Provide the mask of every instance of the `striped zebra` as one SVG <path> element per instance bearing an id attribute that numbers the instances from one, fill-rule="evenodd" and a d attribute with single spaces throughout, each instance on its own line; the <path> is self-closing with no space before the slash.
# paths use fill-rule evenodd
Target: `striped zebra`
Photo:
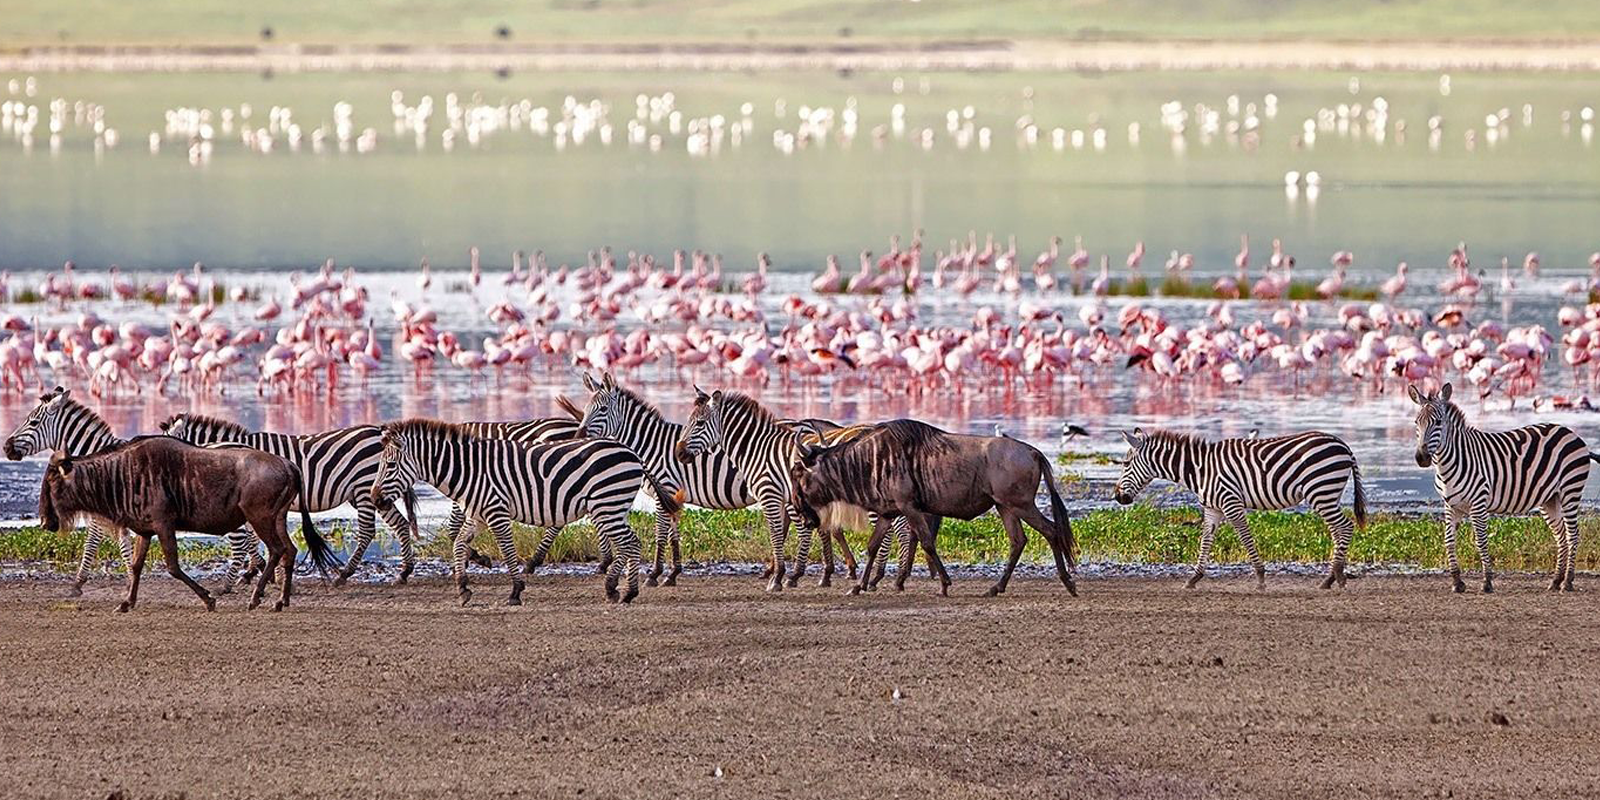
<path id="1" fill-rule="evenodd" d="M 177 413 L 161 423 L 159 428 L 168 435 L 200 446 L 241 445 L 280 456 L 299 469 L 305 482 L 301 500 L 309 506 L 303 510 L 317 513 L 349 503 L 356 510 L 357 544 L 334 583 L 341 586 L 355 572 L 376 533 L 375 516 L 381 514 L 400 542 L 402 566 L 397 582 L 404 584 L 414 568 L 414 523 L 401 515 L 392 503 L 376 508 L 372 501 L 372 485 L 376 478 L 381 450 L 381 430 L 375 425 L 361 425 L 304 435 L 253 431 L 235 422 L 192 413 Z M 405 500 L 415 519 L 414 496 L 405 496 Z M 253 541 L 247 545 L 247 554 L 254 555 Z M 234 575 L 230 566 L 230 584 Z"/>
<path id="2" fill-rule="evenodd" d="M 611 373 L 605 373 L 599 382 L 586 373 L 583 386 L 592 394 L 580 417 L 584 435 L 619 440 L 636 452 L 663 487 L 674 493 L 676 501 L 713 509 L 744 509 L 757 502 L 727 455 L 721 451 L 704 452 L 685 463 L 673 455 L 685 426 L 665 419 L 659 409 L 632 390 L 617 385 Z M 664 569 L 664 552 L 670 540 L 673 567 L 663 584 L 672 586 L 681 572 L 681 546 L 678 514 L 657 514 L 654 563 L 646 585 L 655 586 Z M 833 547 L 835 540 L 848 565 L 850 578 L 856 577 L 857 565 L 841 527 L 828 518 L 823 537 L 824 573 L 818 585 L 829 586 L 835 570 Z M 830 438 L 842 427 L 822 420 L 806 420 Z M 800 575 L 791 576 L 789 586 L 796 585 Z M 797 424 L 789 420 L 779 420 L 781 425 Z"/>
<path id="3" fill-rule="evenodd" d="M 1435 485 L 1446 506 L 1445 547 L 1455 592 L 1464 592 L 1455 538 L 1460 525 L 1470 520 L 1483 571 L 1482 592 L 1492 592 L 1493 562 L 1488 546 L 1489 514 L 1522 514 L 1539 509 L 1552 532 L 1557 550 L 1557 565 L 1549 589 L 1573 591 L 1579 535 L 1578 512 L 1591 461 L 1600 459 L 1588 451 L 1586 442 L 1565 426 L 1547 423 L 1498 432 L 1482 431 L 1471 426 L 1458 406 L 1451 402 L 1452 386 L 1446 382 L 1437 394 L 1424 394 L 1414 386 L 1409 388 L 1410 399 L 1420 407 L 1415 420 L 1417 443 L 1415 458 L 1418 466 L 1435 470 Z"/>
<path id="4" fill-rule="evenodd" d="M 1247 522 L 1246 510 L 1285 509 L 1305 502 L 1323 519 L 1334 542 L 1329 574 L 1321 587 L 1344 586 L 1346 560 L 1353 532 L 1351 521 L 1345 516 L 1340 501 L 1347 481 L 1353 484 L 1355 525 L 1365 526 L 1365 494 L 1358 466 L 1348 445 L 1336 436 L 1314 431 L 1272 438 L 1226 439 L 1213 443 L 1192 435 L 1170 431 L 1137 429 L 1122 434 L 1131 448 L 1115 488 L 1115 500 L 1127 505 L 1156 478 L 1166 479 L 1197 494 L 1203 509 L 1203 528 L 1196 570 L 1186 584 L 1191 588 L 1203 578 L 1218 527 L 1225 521 L 1231 525 L 1249 554 L 1260 590 L 1265 587 L 1264 566 Z"/>
<path id="5" fill-rule="evenodd" d="M 481 438 L 506 440 L 527 444 L 536 444 L 575 439 L 581 436 L 581 425 L 574 419 L 583 413 L 565 397 L 559 397 L 558 402 L 570 417 L 539 418 L 525 421 L 475 421 L 460 423 L 468 433 Z M 543 563 L 561 528 L 547 528 L 534 555 L 525 563 L 524 571 L 531 575 Z M 467 515 L 459 503 L 452 502 L 450 516 L 442 532 L 453 541 L 462 534 L 462 527 L 467 521 Z M 603 536 L 599 538 L 600 554 L 600 571 L 604 574 L 609 568 L 612 558 L 609 541 Z M 469 544 L 467 558 L 471 562 L 489 569 L 494 564 L 489 557 L 480 553 Z"/>
<path id="6" fill-rule="evenodd" d="M 637 455 L 617 441 L 586 439 L 532 445 L 473 436 L 465 427 L 433 420 L 411 419 L 383 426 L 380 478 L 372 488 L 372 502 L 397 496 L 424 481 L 461 505 L 465 513 L 492 530 L 513 585 L 507 604 L 519 606 L 524 584 L 512 534 L 512 522 L 557 529 L 586 516 L 610 543 L 615 557 L 607 573 L 605 586 L 608 599 L 629 602 L 638 594 L 639 543 L 626 518 L 638 491 L 648 482 L 661 499 L 662 510 L 669 514 L 677 510 L 670 496 L 651 479 Z M 466 568 L 466 544 L 475 529 L 465 528 L 454 539 L 453 564 L 463 606 L 470 600 Z M 619 597 L 617 586 L 625 571 L 628 590 Z"/>
<path id="7" fill-rule="evenodd" d="M 125 441 L 113 434 L 109 424 L 95 412 L 71 398 L 69 390 L 57 385 L 53 391 L 41 395 L 38 404 L 4 442 L 4 452 L 7 458 L 14 461 L 48 450 L 59 452 L 71 458 L 87 456 Z M 79 596 L 107 533 L 114 533 L 120 545 L 124 568 L 132 563 L 133 539 L 121 528 L 107 528 L 97 519 L 90 519 L 83 550 L 71 595 Z"/>
<path id="8" fill-rule="evenodd" d="M 787 584 L 793 588 L 806 571 L 813 532 L 792 506 L 791 466 L 796 462 L 799 442 L 807 436 L 792 423 L 778 418 L 752 398 L 738 392 L 717 391 L 709 395 L 697 388 L 693 409 L 673 450 L 680 463 L 691 463 L 705 453 L 722 452 L 745 481 L 767 524 L 774 568 L 767 590 L 774 593 L 783 587 L 785 571 L 784 557 L 790 521 L 796 526 L 798 538 L 795 574 Z M 824 445 L 847 441 L 871 430 L 871 426 L 857 425 L 819 432 Z M 911 542 L 907 523 L 899 519 L 893 528 L 902 544 L 901 570 L 908 570 Z M 929 518 L 931 529 L 937 532 L 938 518 Z M 824 549 L 828 549 L 829 539 L 824 537 Z"/>

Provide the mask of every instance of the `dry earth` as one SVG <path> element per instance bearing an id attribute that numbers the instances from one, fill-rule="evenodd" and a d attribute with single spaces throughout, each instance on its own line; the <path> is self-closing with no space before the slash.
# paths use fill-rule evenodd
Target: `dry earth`
<path id="1" fill-rule="evenodd" d="M 1354 579 L 1345 592 L 1318 592 L 1310 580 L 1277 577 L 1258 595 L 1245 580 L 1220 580 L 1186 592 L 1178 580 L 1092 580 L 1076 600 L 1046 580 L 1022 580 L 1003 598 L 979 597 L 984 584 L 965 580 L 944 600 L 920 580 L 907 591 L 853 598 L 813 587 L 765 597 L 755 578 L 695 578 L 676 588 L 648 590 L 632 608 L 604 604 L 594 578 L 535 578 L 521 609 L 498 606 L 504 588 L 480 581 L 477 606 L 458 608 L 444 583 L 334 591 L 307 578 L 291 611 L 246 613 L 237 594 L 212 615 L 171 579 L 149 580 L 134 614 L 113 614 L 120 587 L 102 580 L 82 599 L 68 600 L 59 581 L 0 583 L 0 795 L 7 797 L 931 797 L 1166 797 L 1593 796 L 1600 791 L 1600 589 L 1553 597 L 1532 577 L 1503 579 L 1498 594 L 1456 596 L 1436 577 Z"/>

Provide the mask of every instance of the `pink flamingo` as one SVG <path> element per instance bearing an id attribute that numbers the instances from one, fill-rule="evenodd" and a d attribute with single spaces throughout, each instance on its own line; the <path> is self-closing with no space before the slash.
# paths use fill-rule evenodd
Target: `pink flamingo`
<path id="1" fill-rule="evenodd" d="M 1392 301 L 1400 296 L 1405 290 L 1407 286 L 1407 279 L 1408 265 L 1404 262 L 1399 262 L 1395 275 L 1384 281 L 1380 288 L 1380 292 Z"/>

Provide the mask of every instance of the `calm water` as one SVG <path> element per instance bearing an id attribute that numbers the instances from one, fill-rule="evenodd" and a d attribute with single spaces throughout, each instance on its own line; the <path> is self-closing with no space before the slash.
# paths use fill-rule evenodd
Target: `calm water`
<path id="1" fill-rule="evenodd" d="M 731 272 L 747 271 L 758 250 L 772 253 L 781 271 L 764 301 L 773 314 L 785 293 L 803 291 L 827 254 L 883 249 L 890 234 L 925 228 L 930 248 L 971 231 L 1017 236 L 1024 264 L 1056 234 L 1120 261 L 1136 239 L 1147 243 L 1147 275 L 1175 248 L 1196 253 L 1199 274 L 1229 273 L 1239 233 L 1251 234 L 1257 266 L 1279 235 L 1317 278 L 1335 249 L 1353 249 L 1357 280 L 1374 283 L 1407 259 L 1418 295 L 1441 278 L 1444 255 L 1459 239 L 1471 242 L 1478 267 L 1540 250 L 1546 277 L 1524 282 L 1511 305 L 1486 304 L 1479 316 L 1553 328 L 1561 281 L 1587 272 L 1587 254 L 1600 248 L 1600 171 L 1583 109 L 1600 102 L 1600 76 L 1491 75 L 1434 76 L 1345 74 L 1015 75 L 847 76 L 631 75 L 438 76 L 42 75 L 34 96 L 0 93 L 20 110 L 0 143 L 0 263 L 24 286 L 68 258 L 90 271 L 118 262 L 149 280 L 199 259 L 223 282 L 284 296 L 287 273 L 332 257 L 361 268 L 379 333 L 392 335 L 388 295 L 416 298 L 413 264 L 462 265 L 468 245 L 483 247 L 491 287 L 512 249 L 544 249 L 557 264 L 604 245 L 667 256 L 677 246 L 723 252 Z M 1352 440 L 1378 503 L 1411 504 L 1432 500 L 1431 482 L 1411 464 L 1410 403 L 1321 372 L 1296 389 L 1267 373 L 1236 389 L 1165 385 L 1121 370 L 1007 390 L 972 382 L 960 393 L 887 392 L 876 377 L 746 387 L 783 413 L 860 421 L 914 415 L 963 432 L 1003 430 L 1057 452 L 1062 421 L 1084 422 L 1096 435 L 1075 449 L 1120 453 L 1116 428 L 1160 424 L 1231 435 L 1322 427 Z M 101 406 L 120 433 L 149 432 L 170 412 L 188 408 L 271 429 L 300 431 L 414 415 L 486 419 L 553 415 L 556 393 L 580 394 L 572 367 L 554 364 L 496 382 L 442 366 L 418 378 L 390 360 L 369 386 L 345 384 L 330 396 L 257 398 L 250 368 L 219 397 L 110 397 Z M 676 419 L 686 414 L 690 383 L 729 385 L 719 372 L 650 367 L 628 376 Z M 429 299 L 464 342 L 495 331 L 482 312 L 494 293 L 441 295 Z M 0 517 L 31 515 L 41 461 L 0 465 Z M 925 293 L 917 301 L 923 320 L 962 322 L 982 303 L 1014 315 L 1014 300 L 981 293 L 965 301 Z M 1532 414 L 1494 401 L 1470 412 L 1488 427 L 1563 420 L 1600 442 L 1589 414 Z M 396 128 L 391 91 L 412 109 L 430 97 L 434 115 L 419 144 L 415 128 Z M 167 122 L 174 109 L 209 109 L 210 155 L 199 153 L 197 128 Z M 270 153 L 245 147 L 237 115 L 249 103 L 252 128 L 277 128 Z M 636 115 L 636 97 L 670 93 L 683 117 Z M 102 106 L 115 146 L 73 114 L 76 101 Z M 0 394 L 0 429 L 9 430 L 32 405 L 31 397 Z M 101 316 L 165 324 L 162 310 L 105 304 Z M 1178 322 L 1198 318 L 1204 304 L 1169 299 L 1158 303 Z M 702 118 L 723 117 L 720 143 L 693 139 Z M 449 92 L 486 128 L 446 120 Z M 48 123 L 52 98 L 65 98 L 62 131 L 53 144 Z M 1320 186 L 1285 189 L 1289 171 L 1320 173 Z M 26 103 L 40 108 L 30 143 L 17 133 Z M 1060 295 L 1048 299 L 1073 321 L 1084 300 Z M 223 305 L 218 318 L 246 325 L 250 306 Z M 825 108 L 807 140 L 800 108 Z M 30 307 L 48 325 L 77 312 Z M 1571 390 L 1570 377 L 1551 365 L 1548 386 Z M 567 96 L 601 116 L 563 113 Z M 1234 310 L 1241 321 L 1269 313 L 1245 303 Z M 290 122 L 272 125 L 272 106 L 291 108 Z M 350 143 L 338 145 L 338 120 L 349 121 Z M 1312 324 L 1326 324 L 1334 308 L 1318 306 Z M 232 133 L 223 133 L 222 109 L 235 114 Z M 298 150 L 289 143 L 289 124 L 301 126 Z M 317 128 L 327 131 L 320 153 L 311 142 Z"/>
<path id="2" fill-rule="evenodd" d="M 1356 251 L 1356 271 L 1390 271 L 1397 260 L 1434 264 L 1462 238 L 1514 256 L 1537 248 L 1551 265 L 1580 265 L 1599 244 L 1600 163 L 1582 122 L 1583 108 L 1600 104 L 1600 75 L 1458 75 L 1450 77 L 1448 95 L 1433 74 L 1363 74 L 1354 90 L 1346 74 L 908 75 L 857 76 L 522 74 L 502 80 L 486 75 L 39 75 L 34 97 L 4 95 L 40 107 L 30 148 L 13 136 L 0 137 L 0 266 L 53 266 L 70 257 L 85 265 L 162 266 L 202 260 L 215 267 L 261 268 L 314 263 L 330 255 L 367 267 L 409 268 L 426 254 L 436 263 L 461 263 L 473 243 L 498 261 L 518 247 L 570 261 L 603 244 L 660 253 L 675 247 L 705 247 L 743 265 L 768 250 L 781 268 L 814 268 L 826 254 L 883 249 L 889 234 L 923 227 L 934 244 L 975 231 L 1017 236 L 1024 252 L 1037 253 L 1052 235 L 1083 235 L 1090 250 L 1120 256 L 1143 238 L 1156 264 L 1169 249 L 1193 251 L 1202 269 L 1226 267 L 1242 232 L 1259 243 L 1280 235 L 1311 265 L 1338 248 Z M 461 101 L 548 110 L 552 130 L 535 135 L 528 125 L 486 133 L 473 146 L 462 123 L 445 149 L 446 94 Z M 288 107 L 304 136 L 297 152 L 280 131 L 270 154 L 252 153 L 222 127 L 221 111 L 251 105 L 251 128 L 269 128 L 272 106 Z M 119 141 L 97 150 L 93 130 L 67 113 L 58 146 L 52 147 L 47 123 L 53 98 L 100 105 Z M 750 133 L 706 156 L 689 152 L 691 121 L 721 115 L 727 129 L 750 104 Z M 593 130 L 580 144 L 553 131 L 567 99 L 604 104 L 612 141 Z M 208 109 L 215 139 L 208 161 L 189 163 L 190 129 L 166 127 L 171 109 Z M 670 94 L 683 118 L 675 133 L 669 116 L 642 123 L 662 144 L 629 144 L 638 96 Z M 832 112 L 828 134 L 783 153 L 773 134 L 797 134 L 802 106 Z M 396 132 L 391 92 L 412 107 L 431 97 L 434 113 L 419 148 L 414 128 Z M 371 150 L 336 147 L 337 103 L 348 103 L 352 139 L 372 128 Z M 1317 199 L 1286 197 L 1283 175 L 1290 170 L 1323 176 Z M 1187 115 L 1179 146 L 1163 121 L 1166 102 Z M 1491 143 L 1485 117 L 1505 110 L 1508 118 Z M 311 130 L 330 132 L 322 154 L 312 152 Z M 1339 106 L 1359 107 L 1355 123 L 1340 125 Z M 858 116 L 855 136 L 843 137 L 849 104 Z M 1381 140 L 1366 115 L 1386 108 Z M 1303 123 L 1320 115 L 1316 139 L 1306 144 Z M 1257 129 L 1229 135 L 1230 121 L 1245 129 L 1253 106 Z M 904 105 L 903 132 L 894 129 L 894 105 Z M 1436 148 L 1430 145 L 1429 119 L 1441 124 Z M 1039 128 L 1033 146 L 1022 131 L 1030 121 Z M 1205 110 L 1216 112 L 1215 132 L 1206 131 Z M 150 133 L 162 136 L 159 154 L 150 153 Z"/>

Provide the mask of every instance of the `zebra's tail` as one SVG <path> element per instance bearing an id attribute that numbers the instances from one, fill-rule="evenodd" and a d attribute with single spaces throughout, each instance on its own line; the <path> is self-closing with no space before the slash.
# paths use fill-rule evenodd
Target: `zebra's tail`
<path id="1" fill-rule="evenodd" d="M 668 492 L 664 486 L 653 475 L 646 471 L 645 476 L 656 498 L 658 513 L 677 514 L 682 508 L 683 498 L 680 494 Z"/>
<path id="2" fill-rule="evenodd" d="M 1597 462 L 1600 462 L 1600 454 L 1590 452 L 1588 455 L 1590 460 Z"/>
<path id="3" fill-rule="evenodd" d="M 1359 466 L 1352 461 L 1351 476 L 1353 487 L 1353 493 L 1354 511 L 1357 527 L 1364 529 L 1366 524 L 1366 502 L 1364 486 L 1361 478 Z"/>
<path id="4" fill-rule="evenodd" d="M 559 408 L 570 416 L 575 421 L 581 422 L 584 416 L 584 411 L 574 402 L 564 395 L 558 395 L 556 401 Z"/>
<path id="5" fill-rule="evenodd" d="M 296 465 L 290 464 L 295 480 L 302 522 L 301 532 L 306 544 L 309 556 L 318 573 L 325 576 L 330 568 L 342 566 L 342 562 L 334 552 L 332 548 L 317 530 L 310 515 L 308 500 L 301 471 Z"/>
<path id="6" fill-rule="evenodd" d="M 1033 452 L 1043 474 L 1050 495 L 1053 519 L 1058 530 L 1058 539 L 1063 542 L 1069 567 L 1077 567 L 1078 552 L 1067 509 L 1060 495 L 1049 459 L 1040 451 L 1035 448 Z"/>

